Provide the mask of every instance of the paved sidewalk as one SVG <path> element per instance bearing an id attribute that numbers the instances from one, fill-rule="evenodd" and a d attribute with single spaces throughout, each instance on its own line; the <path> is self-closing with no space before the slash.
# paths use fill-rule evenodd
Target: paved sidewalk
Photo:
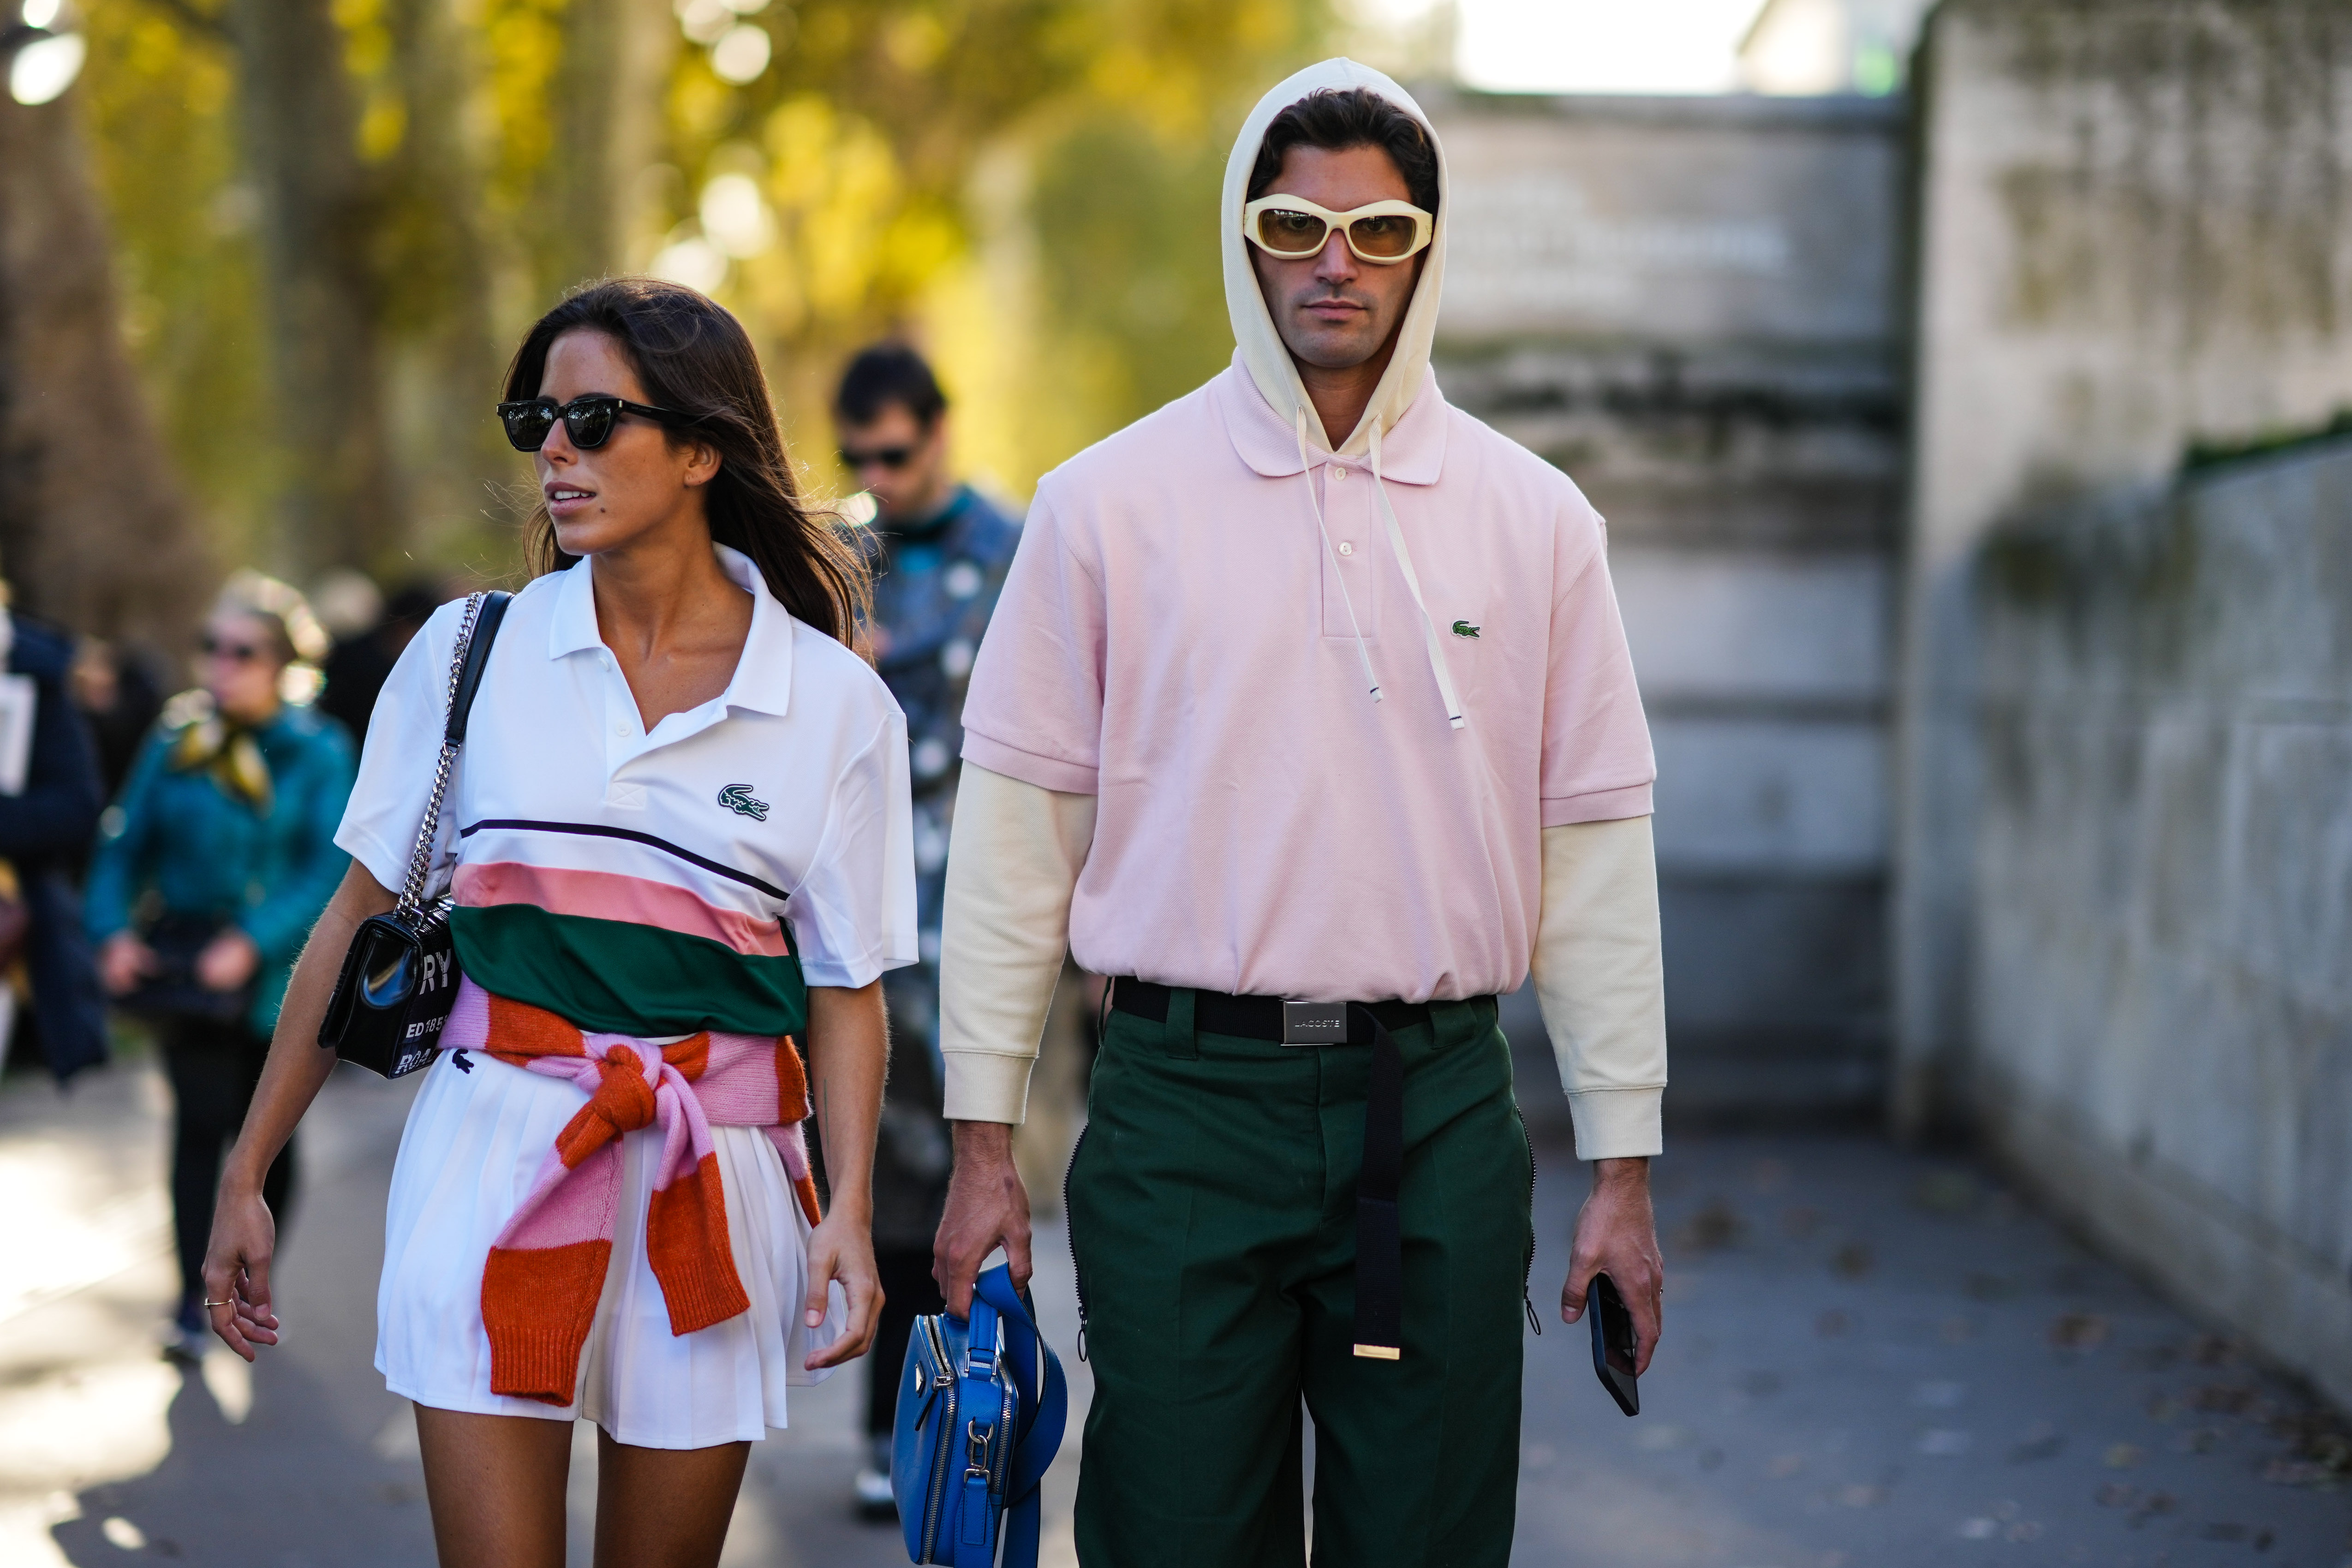
<path id="1" fill-rule="evenodd" d="M 1517 1563 L 1612 1568 L 1939 1568 L 1945 1564 L 2345 1568 L 2352 1557 L 2352 1451 L 2325 1413 L 2065 1239 L 1969 1165 L 1907 1156 L 1864 1137 L 1680 1137 L 1656 1177 L 1670 1264 L 1669 1331 L 1635 1421 L 1619 1416 L 1591 1378 L 1584 1334 L 1556 1323 L 1530 1343 Z M 136 1063 L 92 1077 L 68 1098 L 20 1078 L 0 1093 L 0 1188 L 9 1198 L 0 1281 L 0 1564 L 117 1564 L 142 1555 L 237 1568 L 430 1563 L 434 1559 L 411 1426 L 370 1366 L 383 1188 L 409 1091 L 352 1073 L 337 1078 L 305 1126 L 304 1193 L 279 1274 L 288 1342 L 252 1374 L 222 1350 L 188 1374 L 161 1361 L 151 1338 L 173 1291 L 162 1193 L 164 1093 L 152 1070 Z M 851 1374 L 796 1400 L 793 1429 L 758 1446 L 725 1562 L 786 1568 L 902 1563 L 894 1531 L 856 1524 L 845 1507 L 861 1382 Z M 1557 1291 L 1580 1172 L 1560 1148 L 1541 1150 L 1538 1305 Z M 1066 1249 L 1056 1229 L 1039 1235 L 1039 1300 L 1084 1401 Z M 1067 1564 L 1076 1425 L 1051 1485 L 1046 1561 Z M 583 1441 L 574 1470 L 574 1562 L 585 1564 L 593 1444 Z"/>

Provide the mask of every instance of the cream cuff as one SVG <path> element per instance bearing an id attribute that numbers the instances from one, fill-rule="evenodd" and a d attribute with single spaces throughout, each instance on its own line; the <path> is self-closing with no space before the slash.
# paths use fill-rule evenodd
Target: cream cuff
<path id="1" fill-rule="evenodd" d="M 1058 792 L 1004 776 L 966 761 L 961 772 L 952 823 L 944 901 L 940 967 L 940 1044 L 945 1069 L 944 1115 L 950 1120 L 1018 1124 L 1024 1119 L 1028 1082 L 1066 951 L 1070 901 L 1093 837 L 1097 802 L 1092 795 Z"/>
<path id="2" fill-rule="evenodd" d="M 1543 831 L 1542 914 L 1533 960 L 1535 987 L 1571 1110 L 1580 1159 L 1652 1156 L 1661 1152 L 1660 1113 L 1666 1074 L 1666 1046 L 1654 852 L 1649 817 L 1548 827 Z"/>
<path id="3" fill-rule="evenodd" d="M 1662 1117 L 1663 1088 L 1596 1090 L 1570 1093 L 1569 1100 L 1579 1157 L 1587 1160 L 1654 1156 L 1662 1152 Z"/>

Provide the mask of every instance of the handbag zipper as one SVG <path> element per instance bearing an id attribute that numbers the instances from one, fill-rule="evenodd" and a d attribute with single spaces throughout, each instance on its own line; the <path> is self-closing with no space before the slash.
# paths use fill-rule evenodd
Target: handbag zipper
<path id="1" fill-rule="evenodd" d="M 941 1422 L 935 1448 L 935 1459 L 921 1534 L 923 1562 L 934 1562 L 950 1468 L 960 1393 L 946 1354 L 936 1315 L 920 1319 L 934 1353 L 934 1387 L 944 1390 L 933 1407 Z"/>
<path id="2" fill-rule="evenodd" d="M 1001 1506 L 1008 1500 L 1010 1458 L 1015 1445 L 1015 1427 L 1019 1413 L 1019 1394 L 1014 1379 L 1007 1376 L 1001 1401 L 1002 1409 L 998 1429 L 999 1437 L 992 1467 L 991 1492 Z"/>
<path id="3" fill-rule="evenodd" d="M 1071 1180 L 1078 1156 L 1090 1127 L 1083 1127 L 1075 1144 L 1066 1172 L 1063 1186 L 1063 1208 L 1066 1236 L 1072 1262 L 1078 1315 L 1077 1355 L 1082 1362 L 1087 1361 L 1087 1293 L 1075 1238 L 1075 1225 L 1070 1198 Z"/>

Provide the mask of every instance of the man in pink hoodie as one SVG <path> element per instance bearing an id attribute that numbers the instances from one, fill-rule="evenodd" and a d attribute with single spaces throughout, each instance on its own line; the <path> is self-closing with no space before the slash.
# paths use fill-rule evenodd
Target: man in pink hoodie
<path id="1" fill-rule="evenodd" d="M 1643 1366 L 1658 1334 L 1663 1280 L 1647 1190 L 1665 1072 L 1650 800 L 1654 759 L 1607 570 L 1602 521 L 1564 475 L 1444 401 L 1427 363 L 1443 283 L 1446 215 L 1443 153 L 1420 108 L 1381 74 L 1340 59 L 1304 70 L 1270 92 L 1241 130 L 1223 187 L 1224 279 L 1238 349 L 1227 371 L 1045 477 L 971 684 L 942 939 L 942 1043 L 957 1159 L 935 1269 L 956 1311 L 992 1248 L 1029 1272 L 1029 1208 L 1008 1148 L 1064 949 L 1113 982 L 1109 1023 L 1067 1189 L 1083 1329 L 1096 1379 L 1077 1507 L 1078 1556 L 1087 1564 L 1295 1564 L 1302 1559 L 1300 1398 L 1317 1427 L 1316 1558 L 1350 1565 L 1506 1563 L 1514 1522 L 1533 1170 L 1494 1001 L 1534 974 L 1593 1188 L 1578 1220 L 1560 1315 L 1576 1322 L 1595 1273 L 1607 1273 L 1635 1315 Z"/>

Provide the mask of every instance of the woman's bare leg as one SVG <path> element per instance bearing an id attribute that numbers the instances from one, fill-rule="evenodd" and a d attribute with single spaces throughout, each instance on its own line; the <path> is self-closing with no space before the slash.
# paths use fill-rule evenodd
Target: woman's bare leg
<path id="1" fill-rule="evenodd" d="M 420 1406 L 415 1407 L 440 1568 L 563 1568 L 565 1554 L 566 1487 L 572 1436 L 572 1421 L 454 1412 Z"/>
<path id="2" fill-rule="evenodd" d="M 740 1441 L 692 1450 L 658 1449 L 621 1444 L 598 1429 L 598 1500 L 594 1549 L 596 1568 L 716 1568 L 747 1464 L 750 1443 Z"/>

